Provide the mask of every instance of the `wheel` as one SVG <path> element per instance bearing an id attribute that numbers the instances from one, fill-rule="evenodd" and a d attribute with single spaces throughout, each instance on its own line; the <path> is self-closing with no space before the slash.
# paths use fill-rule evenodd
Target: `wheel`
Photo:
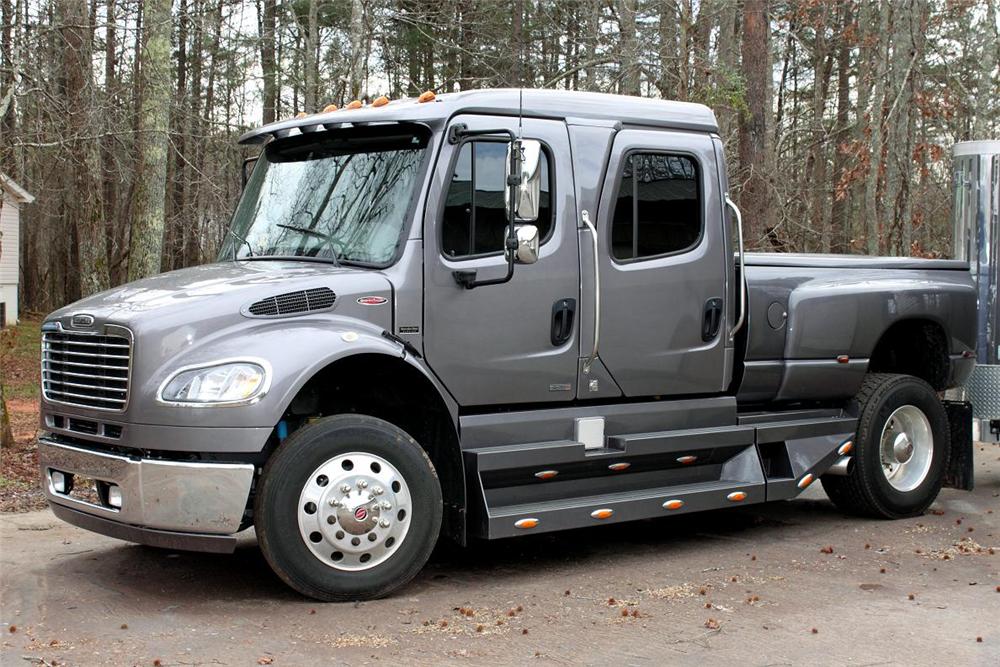
<path id="1" fill-rule="evenodd" d="M 425 564 L 438 538 L 443 510 L 441 491 L 435 469 L 423 449 L 404 431 L 385 421 L 364 415 L 341 415 L 324 418 L 296 431 L 280 445 L 263 470 L 254 505 L 255 526 L 261 550 L 273 570 L 287 584 L 304 595 L 324 601 L 347 601 L 383 597 L 409 582 Z"/>
<path id="2" fill-rule="evenodd" d="M 848 476 L 824 475 L 821 479 L 825 492 L 839 508 L 850 513 L 885 518 L 900 518 L 920 515 L 935 500 L 942 486 L 950 450 L 950 432 L 946 411 L 931 386 L 921 379 L 906 375 L 884 374 L 868 374 L 856 399 L 859 411 L 858 429 L 854 438 L 853 465 Z"/>

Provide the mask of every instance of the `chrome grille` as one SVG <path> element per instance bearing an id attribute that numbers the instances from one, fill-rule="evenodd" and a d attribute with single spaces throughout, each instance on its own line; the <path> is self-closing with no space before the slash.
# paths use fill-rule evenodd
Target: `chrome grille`
<path id="1" fill-rule="evenodd" d="M 86 334 L 61 331 L 49 331 L 42 334 L 42 388 L 45 398 L 49 401 L 106 410 L 123 411 L 127 403 L 130 377 L 131 338 L 123 335 L 115 335 L 108 332 L 104 335 Z M 109 326 L 110 330 L 120 330 Z"/>

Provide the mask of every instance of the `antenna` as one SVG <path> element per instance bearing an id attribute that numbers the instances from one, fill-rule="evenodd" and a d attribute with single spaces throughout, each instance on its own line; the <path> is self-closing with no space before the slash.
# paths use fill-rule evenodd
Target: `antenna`
<path id="1" fill-rule="evenodd" d="M 518 126 L 518 132 L 517 136 L 519 141 L 523 138 L 523 72 L 524 50 L 523 24 L 524 10 L 524 4 L 523 0 L 519 0 L 518 5 L 518 15 L 516 19 L 518 45 L 517 46 L 518 51 L 517 70 L 517 74 L 519 93 Z"/>

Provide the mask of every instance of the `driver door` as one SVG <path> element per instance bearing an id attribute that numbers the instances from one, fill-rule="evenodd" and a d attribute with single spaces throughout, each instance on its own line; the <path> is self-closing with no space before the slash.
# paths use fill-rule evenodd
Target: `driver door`
<path id="1" fill-rule="evenodd" d="M 541 204 L 537 221 L 540 243 L 538 262 L 530 265 L 517 264 L 510 282 L 465 289 L 455 280 L 455 272 L 475 272 L 477 280 L 504 277 L 508 265 L 503 250 L 507 222 L 504 197 L 506 154 L 509 138 L 504 135 L 470 137 L 442 145 L 424 216 L 424 352 L 428 363 L 461 406 L 567 401 L 574 398 L 579 344 L 576 312 L 579 301 L 579 264 L 571 167 L 565 123 L 525 118 L 522 137 L 542 142 Z M 465 124 L 469 130 L 502 129 L 517 130 L 517 118 L 468 115 L 454 118 L 452 124 Z"/>

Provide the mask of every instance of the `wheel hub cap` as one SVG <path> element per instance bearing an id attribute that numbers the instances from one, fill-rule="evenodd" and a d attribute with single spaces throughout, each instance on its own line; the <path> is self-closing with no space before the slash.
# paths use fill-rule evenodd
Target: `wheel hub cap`
<path id="1" fill-rule="evenodd" d="M 921 409 L 911 405 L 904 405 L 893 412 L 887 420 L 883 428 L 880 441 L 880 459 L 883 472 L 890 485 L 895 489 L 902 492 L 912 491 L 923 483 L 929 472 L 933 454 L 933 434 L 928 418 Z"/>
<path id="2" fill-rule="evenodd" d="M 396 551 L 406 535 L 411 518 L 411 499 L 405 479 L 389 461 L 376 455 L 356 452 L 342 455 L 329 460 L 316 469 L 305 482 L 299 498 L 298 522 L 302 540 L 313 554 L 326 565 L 341 570 L 364 570 L 379 564 Z"/>

